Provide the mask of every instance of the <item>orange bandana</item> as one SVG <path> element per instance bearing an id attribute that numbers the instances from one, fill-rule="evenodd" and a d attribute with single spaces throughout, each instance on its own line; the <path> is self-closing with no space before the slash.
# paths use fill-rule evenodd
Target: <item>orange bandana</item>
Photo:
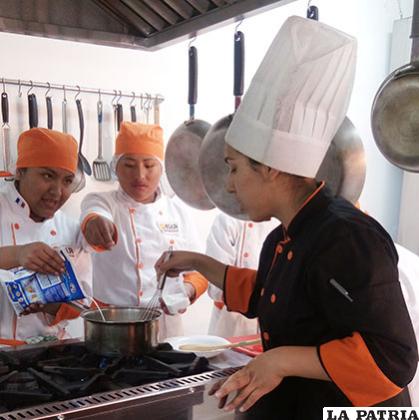
<path id="1" fill-rule="evenodd" d="M 163 131 L 159 125 L 135 123 L 129 122 L 122 122 L 119 133 L 116 139 L 115 146 L 115 155 L 132 154 L 143 154 L 155 157 L 163 161 L 164 156 Z"/>
<path id="2" fill-rule="evenodd" d="M 42 128 L 33 128 L 24 132 L 19 136 L 18 143 L 18 155 L 16 164 L 16 168 L 27 168 L 40 167 L 59 168 L 67 170 L 75 174 L 77 168 L 78 156 L 78 148 L 77 143 L 73 136 L 53 130 Z"/>

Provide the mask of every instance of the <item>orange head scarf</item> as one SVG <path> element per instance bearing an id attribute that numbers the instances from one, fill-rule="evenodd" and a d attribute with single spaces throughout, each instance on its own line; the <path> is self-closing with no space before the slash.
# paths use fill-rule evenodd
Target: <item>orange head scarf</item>
<path id="1" fill-rule="evenodd" d="M 78 158 L 78 148 L 77 143 L 73 136 L 53 130 L 42 128 L 33 128 L 24 132 L 19 136 L 18 143 L 18 155 L 16 164 L 16 168 L 25 168 L 42 167 L 59 168 L 67 170 L 74 174 L 76 173 Z"/>
<path id="2" fill-rule="evenodd" d="M 155 157 L 161 161 L 163 161 L 164 155 L 163 132 L 162 128 L 158 125 L 127 122 L 122 122 L 119 133 L 116 139 L 115 146 L 115 155 L 132 154 L 143 154 Z"/>

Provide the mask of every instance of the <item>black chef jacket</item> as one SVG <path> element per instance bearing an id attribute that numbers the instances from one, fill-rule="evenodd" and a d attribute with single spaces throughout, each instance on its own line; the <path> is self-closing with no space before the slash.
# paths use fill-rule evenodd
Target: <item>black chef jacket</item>
<path id="1" fill-rule="evenodd" d="M 269 234 L 263 246 L 257 272 L 231 266 L 227 268 L 224 286 L 224 294 L 227 308 L 242 313 L 248 317 L 258 317 L 265 351 L 278 346 L 316 346 L 320 360 L 332 382 L 288 376 L 274 391 L 261 399 L 249 413 L 249 418 L 292 420 L 322 419 L 322 406 L 410 406 L 410 401 L 406 387 L 414 375 L 417 364 L 416 340 L 398 280 L 397 253 L 391 238 L 377 221 L 360 211 L 344 199 L 333 197 L 330 191 L 321 184 L 305 203 L 286 229 L 281 225 Z"/>

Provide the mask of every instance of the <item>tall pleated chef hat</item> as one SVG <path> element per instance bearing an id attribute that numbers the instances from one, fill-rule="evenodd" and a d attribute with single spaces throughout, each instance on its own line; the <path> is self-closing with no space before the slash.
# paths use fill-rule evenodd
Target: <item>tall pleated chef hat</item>
<path id="1" fill-rule="evenodd" d="M 290 174 L 314 178 L 333 138 L 344 118 L 348 107 L 354 79 L 356 59 L 356 39 L 331 27 L 313 20 L 294 16 L 287 19 L 276 36 L 258 69 L 234 117 L 226 136 L 226 142 L 235 149 L 247 156 L 268 166 Z"/>
<path id="2" fill-rule="evenodd" d="M 19 136 L 17 147 L 18 151 L 17 155 L 16 168 L 25 168 L 42 167 L 59 168 L 67 170 L 74 174 L 76 173 L 78 158 L 78 147 L 77 142 L 72 135 L 44 128 L 33 128 L 23 132 Z"/>

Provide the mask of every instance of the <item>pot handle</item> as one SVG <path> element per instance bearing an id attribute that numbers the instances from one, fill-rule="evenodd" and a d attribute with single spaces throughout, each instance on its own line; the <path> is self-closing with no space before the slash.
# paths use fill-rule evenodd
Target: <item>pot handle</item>
<path id="1" fill-rule="evenodd" d="M 52 100 L 50 96 L 47 96 L 46 98 L 47 116 L 47 127 L 48 129 L 52 129 L 53 127 L 53 117 L 52 104 Z"/>
<path id="2" fill-rule="evenodd" d="M 120 131 L 120 127 L 123 120 L 123 108 L 122 104 L 117 103 L 119 104 L 116 105 L 117 123 L 117 128 L 118 132 Z"/>
<path id="3" fill-rule="evenodd" d="M 35 94 L 29 94 L 28 97 L 29 120 L 29 124 L 30 128 L 33 128 L 38 126 L 38 115 L 37 102 Z"/>
<path id="4" fill-rule="evenodd" d="M 197 82 L 198 70 L 197 55 L 197 51 L 196 47 L 191 46 L 188 51 L 188 56 L 189 60 L 188 62 L 189 66 L 188 85 L 188 94 L 189 114 L 190 120 L 193 120 L 195 116 L 195 105 L 197 102 Z"/>
<path id="5" fill-rule="evenodd" d="M 234 35 L 234 87 L 233 91 L 235 98 L 235 109 L 237 109 L 240 104 L 243 93 L 244 83 L 244 61 L 245 57 L 244 44 L 244 34 L 240 31 L 236 31 Z"/>
<path id="6" fill-rule="evenodd" d="M 1 95 L 1 105 L 2 117 L 3 125 L 5 125 L 9 123 L 9 111 L 8 98 L 8 94 L 5 92 L 4 91 Z"/>

